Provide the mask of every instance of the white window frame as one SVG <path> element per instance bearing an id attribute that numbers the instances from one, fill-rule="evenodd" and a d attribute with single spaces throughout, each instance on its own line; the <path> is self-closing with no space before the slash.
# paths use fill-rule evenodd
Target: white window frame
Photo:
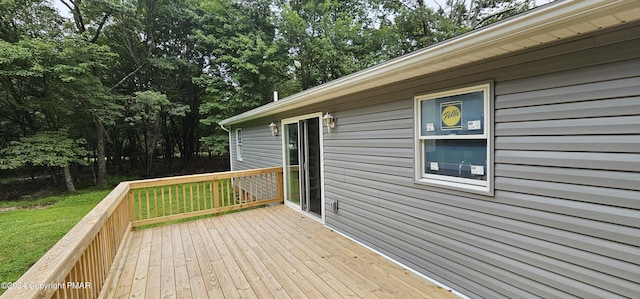
<path id="1" fill-rule="evenodd" d="M 242 128 L 238 128 L 235 130 L 236 136 L 235 134 L 236 148 L 236 160 L 239 161 L 243 161 L 243 135 Z"/>
<path id="2" fill-rule="evenodd" d="M 415 154 L 415 182 L 420 184 L 489 195 L 493 195 L 494 168 L 493 159 L 493 82 L 481 84 L 438 92 L 416 96 L 414 106 L 415 111 L 414 115 L 415 122 L 414 126 L 415 140 L 414 150 Z M 474 92 L 482 91 L 484 94 L 484 134 L 462 135 L 436 135 L 424 136 L 420 133 L 427 128 L 421 128 L 422 124 L 422 102 L 431 100 Z M 428 140 L 467 140 L 471 139 L 482 140 L 486 140 L 486 180 L 480 180 L 427 173 L 425 169 L 425 148 Z"/>

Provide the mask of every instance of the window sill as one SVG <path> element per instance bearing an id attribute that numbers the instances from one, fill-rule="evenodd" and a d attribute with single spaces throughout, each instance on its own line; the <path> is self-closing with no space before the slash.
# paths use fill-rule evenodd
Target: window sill
<path id="1" fill-rule="evenodd" d="M 414 181 L 415 184 L 439 188 L 446 192 L 448 190 L 452 190 L 465 192 L 483 195 L 492 196 L 494 195 L 494 189 L 490 186 L 476 185 L 464 183 L 424 178 L 416 179 Z"/>

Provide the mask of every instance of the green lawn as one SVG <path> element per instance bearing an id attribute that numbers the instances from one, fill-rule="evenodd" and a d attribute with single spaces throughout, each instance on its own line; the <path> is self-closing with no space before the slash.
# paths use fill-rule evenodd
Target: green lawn
<path id="1" fill-rule="evenodd" d="M 0 212 L 0 282 L 11 282 L 15 281 L 83 217 L 111 191 L 103 190 L 101 191 L 83 191 L 76 194 L 39 199 L 37 204 L 50 203 L 56 203 L 43 209 L 16 210 Z M 0 289 L 0 295 L 6 290 Z M 27 203 L 20 206 L 29 206 Z"/>
<path id="2" fill-rule="evenodd" d="M 232 205 L 236 203 L 233 197 L 233 186 L 230 179 L 225 179 L 216 182 L 218 191 L 216 198 L 218 198 L 218 202 L 214 204 L 214 197 L 212 193 L 213 187 L 210 182 L 192 183 L 137 189 L 133 190 L 135 201 L 134 199 L 135 215 L 137 220 L 158 217 L 165 215 L 171 215 Z M 149 215 L 146 214 L 149 210 Z"/>

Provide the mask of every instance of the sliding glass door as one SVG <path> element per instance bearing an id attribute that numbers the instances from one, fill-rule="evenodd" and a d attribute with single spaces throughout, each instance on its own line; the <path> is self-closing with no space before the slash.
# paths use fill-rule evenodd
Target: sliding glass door
<path id="1" fill-rule="evenodd" d="M 286 121 L 283 121 L 284 131 L 285 178 L 286 182 L 285 198 L 289 204 L 297 206 L 302 210 L 317 217 L 322 217 L 322 195 L 321 172 L 321 144 L 320 140 L 321 128 L 320 115 L 317 117 L 305 118 Z"/>
<path id="2" fill-rule="evenodd" d="M 286 200 L 297 205 L 300 205 L 300 182 L 299 178 L 300 174 L 299 145 L 299 134 L 298 123 L 285 124 L 284 127 L 285 149 L 285 177 L 286 185 L 285 196 Z"/>

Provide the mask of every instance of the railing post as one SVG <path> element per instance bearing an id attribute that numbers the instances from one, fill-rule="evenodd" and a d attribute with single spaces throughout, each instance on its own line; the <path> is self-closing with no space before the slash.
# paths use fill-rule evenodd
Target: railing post
<path id="1" fill-rule="evenodd" d="M 284 171 L 282 168 L 278 171 L 277 176 L 277 195 L 281 202 L 282 203 L 284 203 L 284 184 L 283 177 Z"/>
<path id="2" fill-rule="evenodd" d="M 127 198 L 129 210 L 129 220 L 130 222 L 134 222 L 135 220 L 135 210 L 134 205 L 135 199 L 134 190 L 132 189 L 128 191 Z"/>

